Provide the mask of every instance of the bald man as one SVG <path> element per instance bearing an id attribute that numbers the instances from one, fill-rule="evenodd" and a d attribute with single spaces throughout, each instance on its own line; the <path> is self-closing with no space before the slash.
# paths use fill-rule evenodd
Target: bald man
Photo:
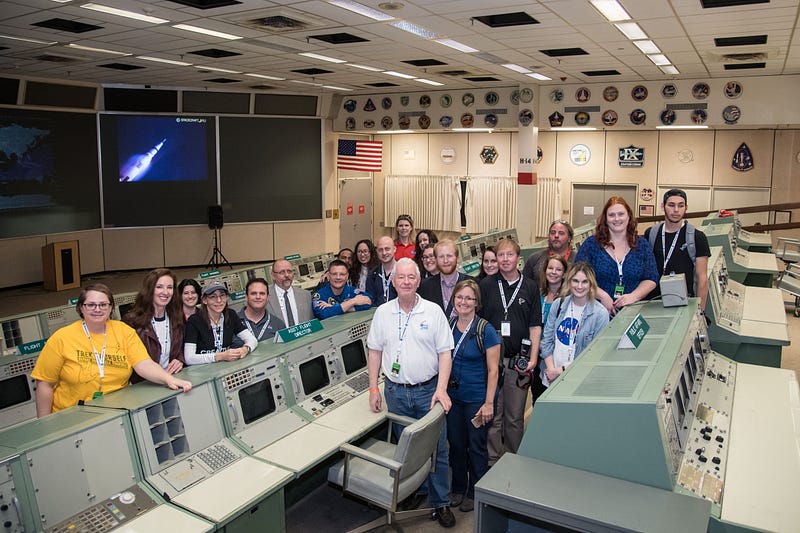
<path id="1" fill-rule="evenodd" d="M 372 271 L 369 275 L 366 284 L 366 292 L 372 296 L 372 306 L 376 307 L 397 297 L 397 293 L 392 281 L 395 265 L 395 254 L 396 248 L 394 242 L 391 237 L 387 236 L 380 237 L 376 244 L 376 253 L 381 264 Z"/>
<path id="2" fill-rule="evenodd" d="M 292 286 L 294 278 L 294 269 L 289 261 L 282 259 L 273 263 L 271 272 L 273 283 L 268 293 L 272 294 L 266 307 L 270 313 L 282 319 L 285 325 L 289 327 L 310 320 L 314 318 L 310 293 L 302 288 Z"/>

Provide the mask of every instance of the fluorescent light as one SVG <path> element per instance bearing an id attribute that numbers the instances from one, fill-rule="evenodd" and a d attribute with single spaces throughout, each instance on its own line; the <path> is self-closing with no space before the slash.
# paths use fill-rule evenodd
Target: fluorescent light
<path id="1" fill-rule="evenodd" d="M 552 130 L 550 131 L 594 131 L 598 129 L 594 127 L 555 127 L 550 129 Z"/>
<path id="2" fill-rule="evenodd" d="M 663 125 L 661 126 L 656 126 L 656 129 L 708 129 L 709 125 Z"/>
<path id="3" fill-rule="evenodd" d="M 155 62 L 173 65 L 180 66 L 191 66 L 191 63 L 166 59 L 159 58 L 150 56 L 135 56 L 139 59 Z"/>
<path id="4" fill-rule="evenodd" d="M 322 83 L 310 82 L 305 81 L 301 80 L 290 80 L 290 82 L 298 84 L 309 85 L 309 86 L 322 87 Z"/>
<path id="5" fill-rule="evenodd" d="M 364 65 L 349 63 L 346 65 L 348 66 L 364 70 L 375 72 L 381 72 L 383 69 L 378 68 Z"/>
<path id="6" fill-rule="evenodd" d="M 590 0 L 591 4 L 610 22 L 615 22 L 619 21 L 630 20 L 631 18 L 622 6 L 615 0 Z"/>
<path id="7" fill-rule="evenodd" d="M 344 60 L 309 52 L 299 53 L 299 55 L 328 62 L 335 63 L 346 63 L 346 61 Z"/>
<path id="8" fill-rule="evenodd" d="M 243 72 L 238 71 L 220 68 L 215 67 L 198 65 L 193 65 L 196 67 L 194 68 L 205 70 L 214 71 L 233 74 L 240 74 Z"/>
<path id="9" fill-rule="evenodd" d="M 474 53 L 479 51 L 479 50 L 454 40 L 450 39 L 435 39 L 435 42 L 449 47 L 465 53 Z"/>
<path id="10" fill-rule="evenodd" d="M 485 132 L 492 133 L 494 129 L 490 128 L 452 128 L 452 130 L 450 131 L 457 132 Z"/>
<path id="11" fill-rule="evenodd" d="M 328 0 L 328 3 L 378 21 L 383 21 L 394 20 L 395 17 L 350 0 Z"/>
<path id="12" fill-rule="evenodd" d="M 671 62 L 666 55 L 662 54 L 648 54 L 647 56 L 655 65 L 660 66 L 665 66 L 671 64 Z"/>
<path id="13" fill-rule="evenodd" d="M 207 29 L 190 25 L 184 24 L 177 24 L 172 26 L 174 28 L 193 32 L 216 37 L 229 40 L 235 40 L 242 39 L 242 37 L 234 35 Z"/>
<path id="14" fill-rule="evenodd" d="M 516 64 L 503 64 L 502 66 L 513 71 L 523 74 L 526 74 L 531 73 L 531 70 Z"/>
<path id="15" fill-rule="evenodd" d="M 413 34 L 426 39 L 437 39 L 437 34 L 419 26 L 407 21 L 402 20 L 389 24 L 392 26 L 402 30 Z"/>
<path id="16" fill-rule="evenodd" d="M 415 130 L 394 130 L 390 131 L 383 131 L 375 133 L 380 135 L 387 134 L 404 134 L 415 133 Z"/>
<path id="17" fill-rule="evenodd" d="M 445 84 L 443 83 L 434 81 L 426 79 L 420 78 L 416 78 L 415 81 L 426 84 L 434 86 L 442 86 Z"/>
<path id="18" fill-rule="evenodd" d="M 663 73 L 673 75 L 677 75 L 679 74 L 679 70 L 673 65 L 669 65 L 667 66 L 661 66 L 659 67 Z"/>
<path id="19" fill-rule="evenodd" d="M 641 40 L 639 41 L 633 41 L 633 43 L 642 53 L 647 54 L 658 54 L 662 52 L 655 43 L 651 40 Z"/>
<path id="20" fill-rule="evenodd" d="M 616 23 L 615 25 L 628 39 L 633 40 L 644 40 L 648 39 L 647 34 L 641 29 L 637 23 L 633 22 L 624 22 L 622 23 Z"/>
<path id="21" fill-rule="evenodd" d="M 118 16 L 137 20 L 154 24 L 162 24 L 170 22 L 169 20 L 138 13 L 130 11 L 94 3 L 88 3 L 80 6 L 80 7 L 91 10 L 104 13 Z"/>
<path id="22" fill-rule="evenodd" d="M 553 79 L 549 77 L 539 73 L 533 72 L 534 73 L 525 74 L 528 76 L 535 79 L 543 81 L 549 81 Z"/>
<path id="23" fill-rule="evenodd" d="M 417 77 L 415 76 L 406 74 L 394 71 L 384 71 L 383 74 L 385 74 L 405 79 L 414 79 Z"/>
<path id="24" fill-rule="evenodd" d="M 286 79 L 284 78 L 271 76 L 254 73 L 245 73 L 245 75 L 252 77 L 270 80 L 279 81 L 283 81 Z"/>
<path id="25" fill-rule="evenodd" d="M 18 37 L 8 35 L 0 34 L 0 38 L 20 41 L 32 43 L 37 44 L 50 45 L 59 44 L 55 41 L 50 42 L 46 41 L 43 41 L 35 39 Z"/>
<path id="26" fill-rule="evenodd" d="M 352 91 L 353 89 L 327 85 L 322 85 L 322 89 L 323 88 L 334 90 L 348 91 Z"/>
<path id="27" fill-rule="evenodd" d="M 121 52 L 100 48 L 91 47 L 72 43 L 71 43 L 67 45 L 67 47 L 75 49 L 93 52 L 103 53 L 122 56 L 129 56 L 133 54 L 127 53 Z"/>

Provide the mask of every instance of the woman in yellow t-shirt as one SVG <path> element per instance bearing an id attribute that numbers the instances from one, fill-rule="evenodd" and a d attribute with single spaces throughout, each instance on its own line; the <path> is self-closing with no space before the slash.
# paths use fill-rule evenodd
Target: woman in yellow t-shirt
<path id="1" fill-rule="evenodd" d="M 123 388 L 128 385 L 132 371 L 150 381 L 165 385 L 174 390 L 182 389 L 187 393 L 192 387 L 190 382 L 179 379 L 165 371 L 151 359 L 136 332 L 124 323 L 109 318 L 114 306 L 113 296 L 108 287 L 102 284 L 92 284 L 83 289 L 75 306 L 81 319 L 56 331 L 48 340 L 38 358 L 32 377 L 37 380 L 36 399 L 37 416 L 42 416 Z"/>

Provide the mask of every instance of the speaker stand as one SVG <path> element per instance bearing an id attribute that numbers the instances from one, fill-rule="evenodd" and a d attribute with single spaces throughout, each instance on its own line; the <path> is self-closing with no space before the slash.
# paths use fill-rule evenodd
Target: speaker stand
<path id="1" fill-rule="evenodd" d="M 232 270 L 232 266 L 222 252 L 219 242 L 220 229 L 218 228 L 213 230 L 214 232 L 214 244 L 212 252 L 211 258 L 207 266 L 210 267 L 219 268 L 220 265 L 225 265 Z"/>

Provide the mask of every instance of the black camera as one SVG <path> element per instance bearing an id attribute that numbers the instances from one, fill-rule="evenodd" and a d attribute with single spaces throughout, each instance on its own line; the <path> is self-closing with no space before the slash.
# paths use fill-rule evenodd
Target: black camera
<path id="1" fill-rule="evenodd" d="M 530 362 L 531 341 L 528 339 L 522 339 L 519 354 L 511 359 L 511 363 L 510 367 L 520 372 L 525 372 Z"/>
<path id="2" fill-rule="evenodd" d="M 448 388 L 449 388 L 453 390 L 457 390 L 459 386 L 459 380 L 457 377 L 453 377 L 451 376 L 448 382 Z"/>

